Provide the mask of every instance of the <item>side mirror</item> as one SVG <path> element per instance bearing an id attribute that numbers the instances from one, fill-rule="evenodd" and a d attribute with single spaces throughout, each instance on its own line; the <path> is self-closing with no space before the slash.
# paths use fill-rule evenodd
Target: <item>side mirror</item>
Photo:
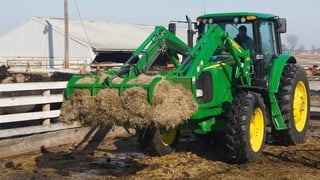
<path id="1" fill-rule="evenodd" d="M 277 21 L 277 32 L 280 33 L 285 33 L 286 31 L 286 19 L 284 18 L 279 18 Z"/>
<path id="2" fill-rule="evenodd" d="M 176 24 L 174 23 L 169 23 L 168 30 L 174 34 L 176 34 Z"/>

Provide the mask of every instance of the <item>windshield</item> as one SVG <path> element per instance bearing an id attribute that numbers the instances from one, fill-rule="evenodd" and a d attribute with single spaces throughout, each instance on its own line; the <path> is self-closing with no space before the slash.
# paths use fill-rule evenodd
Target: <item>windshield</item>
<path id="1" fill-rule="evenodd" d="M 253 39 L 253 31 L 252 24 L 250 23 L 241 23 L 225 22 L 220 22 L 222 23 L 217 23 L 226 33 L 227 31 L 228 36 L 229 36 L 234 39 L 235 38 L 236 38 L 239 33 L 240 27 L 244 27 L 243 26 L 246 28 L 246 32 L 247 36 L 248 36 Z M 205 25 L 205 30 L 207 30 L 208 26 L 208 24 Z"/>
<path id="2" fill-rule="evenodd" d="M 239 33 L 240 27 L 243 27 L 243 25 L 246 29 L 246 35 L 252 39 L 254 39 L 253 32 L 253 27 L 252 23 L 243 23 L 225 22 L 218 22 L 220 23 L 216 23 L 226 32 L 227 32 L 228 36 L 234 39 L 236 38 Z M 209 24 L 204 24 L 204 31 L 208 30 Z"/>
<path id="3" fill-rule="evenodd" d="M 252 57 L 255 53 L 253 29 L 253 24 L 249 22 L 240 23 L 236 23 L 232 21 L 224 21 L 223 22 L 219 22 L 215 23 L 218 24 L 228 35 L 230 37 L 236 41 L 243 49 L 247 49 L 250 50 L 250 53 Z M 204 29 L 202 30 L 206 31 L 209 27 L 209 24 L 207 23 L 208 24 L 203 24 Z"/>

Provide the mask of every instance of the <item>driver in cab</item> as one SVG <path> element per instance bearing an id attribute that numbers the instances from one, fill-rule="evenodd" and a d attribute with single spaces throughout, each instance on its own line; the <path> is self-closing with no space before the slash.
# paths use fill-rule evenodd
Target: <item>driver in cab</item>
<path id="1" fill-rule="evenodd" d="M 252 38 L 247 35 L 247 30 L 246 26 L 243 25 L 239 27 L 239 32 L 238 34 L 234 39 L 241 47 L 245 49 L 249 49 L 251 54 L 252 55 L 253 55 L 254 49 L 254 44 Z"/>

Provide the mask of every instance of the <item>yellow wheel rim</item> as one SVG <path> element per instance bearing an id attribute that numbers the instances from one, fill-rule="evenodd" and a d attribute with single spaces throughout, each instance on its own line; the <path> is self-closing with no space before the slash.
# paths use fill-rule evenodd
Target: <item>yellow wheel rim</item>
<path id="1" fill-rule="evenodd" d="M 265 129 L 264 128 L 264 116 L 262 111 L 261 108 L 257 108 L 255 109 L 250 122 L 250 139 L 251 147 L 254 152 L 258 152 L 262 146 L 264 134 Z"/>
<path id="2" fill-rule="evenodd" d="M 293 107 L 293 114 L 294 124 L 297 131 L 299 132 L 303 131 L 304 128 L 307 120 L 307 112 L 308 102 L 307 91 L 304 82 L 300 81 L 297 84 L 297 85 L 294 92 Z"/>
<path id="3" fill-rule="evenodd" d="M 160 131 L 160 136 L 161 140 L 164 145 L 169 146 L 174 142 L 177 132 L 177 130 L 173 129 L 168 130 L 163 132 Z"/>

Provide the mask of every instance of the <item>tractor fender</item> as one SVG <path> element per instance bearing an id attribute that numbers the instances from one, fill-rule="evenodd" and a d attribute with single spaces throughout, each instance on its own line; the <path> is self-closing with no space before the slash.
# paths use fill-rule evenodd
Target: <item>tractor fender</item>
<path id="1" fill-rule="evenodd" d="M 284 67 L 287 63 L 291 63 L 293 64 L 297 63 L 295 57 L 290 54 L 283 54 L 274 59 L 273 64 L 269 81 L 270 82 L 269 91 L 269 92 L 273 93 L 277 93 L 279 89 L 279 85 L 281 77 Z"/>

